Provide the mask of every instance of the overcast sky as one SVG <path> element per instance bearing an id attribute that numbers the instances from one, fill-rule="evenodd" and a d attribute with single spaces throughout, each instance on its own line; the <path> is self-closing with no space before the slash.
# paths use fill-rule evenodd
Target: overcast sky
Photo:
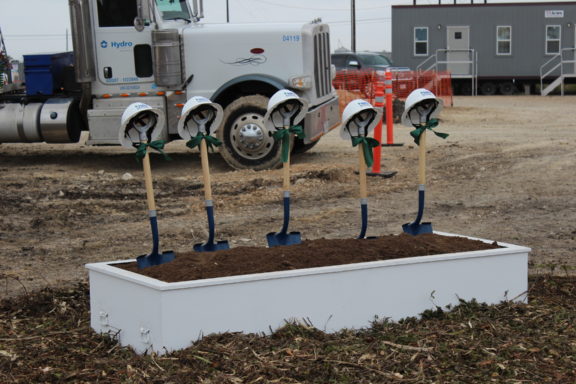
<path id="1" fill-rule="evenodd" d="M 33 53 L 58 52 L 66 50 L 66 31 L 70 31 L 69 21 L 68 0 L 0 0 L 0 25 L 8 54 L 17 59 L 21 59 L 22 54 Z M 342 46 L 351 48 L 350 13 L 351 0 L 228 0 L 230 11 L 230 21 L 234 23 L 273 22 L 308 22 L 318 17 L 330 24 L 332 40 L 332 50 Z M 357 50 L 369 50 L 373 51 L 390 50 L 391 46 L 390 36 L 391 30 L 391 5 L 412 4 L 412 0 L 355 0 L 357 25 Z M 202 22 L 211 23 L 226 23 L 226 0 L 204 0 L 205 18 Z M 538 2 L 533 0 L 488 0 L 488 3 L 517 2 Z M 438 4 L 438 0 L 417 0 L 417 4 Z M 442 4 L 452 4 L 454 0 L 442 0 Z M 470 3 L 471 0 L 457 0 L 459 4 Z M 68 50 L 72 49 L 71 39 L 68 39 Z M 484 0 L 475 0 L 476 4 Z"/>

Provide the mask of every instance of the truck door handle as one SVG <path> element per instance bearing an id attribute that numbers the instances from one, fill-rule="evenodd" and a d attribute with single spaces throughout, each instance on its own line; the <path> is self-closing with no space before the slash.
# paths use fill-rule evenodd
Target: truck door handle
<path id="1" fill-rule="evenodd" d="M 109 79 L 113 77 L 112 67 L 104 67 L 103 69 L 104 77 L 107 79 Z"/>

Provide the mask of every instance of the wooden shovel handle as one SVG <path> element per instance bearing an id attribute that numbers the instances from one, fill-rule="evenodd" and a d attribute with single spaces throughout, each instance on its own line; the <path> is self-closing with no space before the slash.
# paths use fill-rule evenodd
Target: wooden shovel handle
<path id="1" fill-rule="evenodd" d="M 424 130 L 420 136 L 419 145 L 419 184 L 425 185 L 426 181 L 426 130 Z"/>
<path id="2" fill-rule="evenodd" d="M 287 161 L 283 163 L 283 190 L 285 191 L 289 191 L 290 189 L 290 160 L 289 157 Z"/>
<path id="3" fill-rule="evenodd" d="M 148 149 L 142 161 L 144 174 L 146 191 L 148 208 L 151 211 L 156 211 L 156 206 L 154 196 L 152 177 L 151 171 L 150 160 Z"/>
<path id="4" fill-rule="evenodd" d="M 208 156 L 207 145 L 205 140 L 201 140 L 200 146 L 201 162 L 203 175 L 204 191 L 205 200 L 212 200 L 211 178 L 210 177 Z"/>
<path id="5" fill-rule="evenodd" d="M 364 157 L 364 152 L 363 145 L 359 144 L 358 146 L 359 156 L 359 170 L 360 192 L 360 199 L 364 199 L 368 197 L 367 190 L 367 168 L 366 163 Z"/>

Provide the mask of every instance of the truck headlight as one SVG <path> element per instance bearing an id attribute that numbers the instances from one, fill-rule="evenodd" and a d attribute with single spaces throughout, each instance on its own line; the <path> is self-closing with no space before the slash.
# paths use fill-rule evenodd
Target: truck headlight
<path id="1" fill-rule="evenodd" d="M 290 78 L 290 84 L 292 88 L 297 89 L 310 89 L 312 86 L 312 80 L 310 76 L 306 75 L 302 76 L 298 76 Z"/>

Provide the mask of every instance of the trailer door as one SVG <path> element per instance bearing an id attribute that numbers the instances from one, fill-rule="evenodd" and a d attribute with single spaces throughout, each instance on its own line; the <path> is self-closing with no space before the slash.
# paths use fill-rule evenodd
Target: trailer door
<path id="1" fill-rule="evenodd" d="M 134 19 L 137 14 L 137 0 L 99 0 L 94 3 L 95 18 L 94 23 L 98 78 L 101 83 L 109 85 L 123 85 L 122 89 L 137 91 L 140 87 L 138 83 L 154 82 L 153 74 L 150 26 L 146 26 L 142 32 L 138 32 L 134 26 Z"/>
<path id="2" fill-rule="evenodd" d="M 447 70 L 451 72 L 453 76 L 472 76 L 472 67 L 471 63 L 472 59 L 472 54 L 470 51 L 470 30 L 469 26 L 447 26 L 447 49 L 448 51 L 446 55 L 447 65 Z"/>

